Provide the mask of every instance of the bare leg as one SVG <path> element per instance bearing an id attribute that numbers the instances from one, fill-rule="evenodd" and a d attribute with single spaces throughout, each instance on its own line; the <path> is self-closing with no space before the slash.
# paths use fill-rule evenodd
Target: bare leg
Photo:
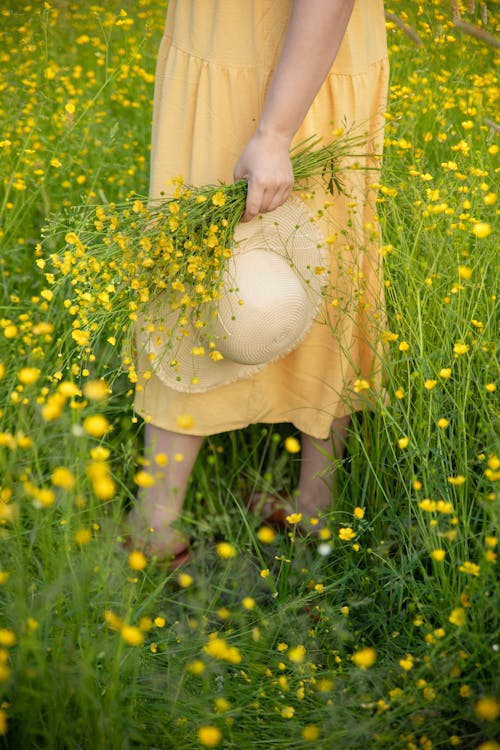
<path id="1" fill-rule="evenodd" d="M 344 452 L 350 418 L 349 415 L 332 421 L 331 436 L 324 441 L 313 438 L 305 433 L 301 433 L 301 467 L 298 488 L 299 492 L 298 499 L 299 510 L 309 516 L 315 516 L 322 510 L 330 506 L 332 499 L 335 476 L 335 471 L 332 459 L 341 458 Z"/>
<path id="2" fill-rule="evenodd" d="M 171 526 L 180 516 L 190 476 L 200 449 L 203 437 L 186 435 L 164 430 L 148 423 L 145 427 L 145 455 L 151 462 L 151 468 L 147 471 L 155 477 L 155 482 L 152 486 L 141 489 L 134 507 L 130 514 L 128 522 L 133 543 L 139 548 L 143 548 L 150 553 L 162 558 L 178 554 L 186 547 L 188 541 L 180 532 Z M 155 456 L 164 458 L 155 463 Z M 166 459 L 166 466 L 161 465 Z"/>

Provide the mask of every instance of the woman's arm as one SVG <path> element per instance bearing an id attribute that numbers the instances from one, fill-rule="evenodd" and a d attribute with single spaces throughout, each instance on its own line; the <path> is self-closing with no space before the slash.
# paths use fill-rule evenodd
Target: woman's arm
<path id="1" fill-rule="evenodd" d="M 234 180 L 245 178 L 249 182 L 246 208 L 242 220 L 247 221 L 257 214 L 275 209 L 289 197 L 293 186 L 293 175 L 289 152 L 291 143 L 335 59 L 352 11 L 354 0 L 293 0 L 292 9 L 281 54 L 269 88 L 257 128 L 238 161 L 234 170 Z"/>

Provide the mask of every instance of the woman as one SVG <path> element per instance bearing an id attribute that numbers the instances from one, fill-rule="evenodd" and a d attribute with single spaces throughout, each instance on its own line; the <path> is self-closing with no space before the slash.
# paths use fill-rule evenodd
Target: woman
<path id="1" fill-rule="evenodd" d="M 180 174 L 188 184 L 247 179 L 248 192 L 243 221 L 278 207 L 289 198 L 294 183 L 289 148 L 313 134 L 331 141 L 333 131 L 344 126 L 368 133 L 367 151 L 380 153 L 388 74 L 383 0 L 170 0 L 157 66 L 153 120 L 150 194 L 153 199 L 168 191 L 168 180 Z M 135 409 L 145 420 L 145 456 L 182 454 L 183 461 L 171 463 L 152 487 L 142 490 L 130 518 L 133 539 L 138 545 L 148 533 L 146 549 L 160 557 L 183 556 L 187 542 L 172 525 L 181 513 L 186 487 L 204 436 L 259 423 L 292 422 L 301 432 L 301 467 L 297 498 L 298 510 L 312 517 L 332 502 L 331 453 L 341 455 L 350 414 L 362 404 L 359 383 L 380 389 L 378 328 L 382 320 L 382 283 L 372 185 L 377 176 L 363 169 L 346 173 L 346 195 L 334 196 L 317 189 L 309 207 L 322 212 L 321 227 L 330 249 L 332 289 L 323 317 L 293 352 L 252 377 L 200 394 L 186 394 L 167 388 L 140 357 L 138 370 L 147 373 L 137 384 Z M 181 415 L 191 415 L 193 424 L 181 427 Z M 358 158 L 361 167 L 374 165 L 369 156 Z"/>

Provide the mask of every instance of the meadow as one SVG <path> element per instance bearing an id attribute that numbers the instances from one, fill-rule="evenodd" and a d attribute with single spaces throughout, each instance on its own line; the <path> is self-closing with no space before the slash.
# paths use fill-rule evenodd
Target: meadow
<path id="1" fill-rule="evenodd" d="M 500 455 L 498 436 L 498 199 L 499 163 L 498 7 L 494 1 L 459 4 L 463 21 L 493 36 L 480 39 L 453 25 L 450 1 L 391 0 L 387 25 L 391 72 L 384 159 L 378 196 L 389 324 L 383 335 L 387 351 L 388 399 L 353 418 L 345 457 L 335 462 L 338 484 L 321 543 L 299 533 L 293 516 L 286 531 L 275 534 L 245 509 L 244 498 L 255 488 L 291 489 L 297 478 L 296 434 L 290 426 L 259 426 L 207 439 L 194 472 L 182 521 L 193 541 L 193 559 L 181 570 L 166 572 L 138 552 L 129 555 L 120 543 L 119 523 L 143 479 L 142 424 L 132 411 L 133 382 L 118 369 L 113 347 L 100 347 L 86 356 L 68 346 L 68 302 L 54 298 L 44 264 L 55 248 L 43 238 L 48 217 L 64 217 L 69 207 L 91 200 L 104 205 L 147 190 L 150 128 L 155 58 L 164 23 L 165 3 L 145 0 L 3 2 L 0 9 L 0 176 L 0 236 L 2 275 L 0 306 L 0 748 L 7 750 L 190 750 L 196 748 L 344 748 L 500 750 L 500 612 L 498 546 Z"/>

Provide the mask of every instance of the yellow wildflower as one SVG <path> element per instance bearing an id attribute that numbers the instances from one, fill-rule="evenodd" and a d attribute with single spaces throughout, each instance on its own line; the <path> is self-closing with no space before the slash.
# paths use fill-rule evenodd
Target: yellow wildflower
<path id="1" fill-rule="evenodd" d="M 108 396 L 110 391 L 108 386 L 104 380 L 91 380 L 87 381 L 83 387 L 83 393 L 89 400 L 99 402 L 105 400 Z"/>
<path id="2" fill-rule="evenodd" d="M 460 486 L 464 484 L 466 480 L 466 478 L 462 475 L 458 475 L 456 476 L 451 476 L 447 477 L 447 479 L 448 483 L 454 486 Z"/>
<path id="3" fill-rule="evenodd" d="M 466 615 L 465 610 L 461 607 L 452 610 L 448 618 L 451 623 L 457 626 L 460 626 L 464 624 L 466 619 Z"/>
<path id="4" fill-rule="evenodd" d="M 227 542 L 221 542 L 217 544 L 216 549 L 217 553 L 221 558 L 225 559 L 229 559 L 234 557 L 238 554 L 235 548 L 231 543 Z"/>
<path id="5" fill-rule="evenodd" d="M 276 532 L 272 528 L 267 526 L 262 526 L 257 532 L 257 538 L 264 544 L 268 544 L 272 543 L 276 536 Z"/>
<path id="6" fill-rule="evenodd" d="M 344 541 L 349 541 L 356 537 L 356 532 L 350 527 L 344 527 L 339 529 L 338 534 L 339 539 L 343 540 Z"/>
<path id="7" fill-rule="evenodd" d="M 478 565 L 470 561 L 466 561 L 461 565 L 459 567 L 459 571 L 468 574 L 475 576 L 479 576 L 480 570 Z"/>
<path id="8" fill-rule="evenodd" d="M 122 618 L 117 615 L 111 610 L 106 610 L 104 613 L 104 619 L 106 623 L 111 629 L 115 630 L 119 630 L 122 626 L 123 622 Z"/>
<path id="9" fill-rule="evenodd" d="M 139 470 L 134 476 L 134 482 L 140 487 L 145 488 L 153 486 L 155 484 L 155 480 L 153 476 L 147 472 L 143 470 Z"/>
<path id="10" fill-rule="evenodd" d="M 84 420 L 83 427 L 86 432 L 92 437 L 99 438 L 103 436 L 109 429 L 110 425 L 107 419 L 102 415 L 91 415 Z"/>
<path id="11" fill-rule="evenodd" d="M 223 697 L 217 697 L 214 702 L 214 706 L 216 713 L 222 713 L 228 711 L 231 707 L 231 705 L 227 699 Z"/>
<path id="12" fill-rule="evenodd" d="M 450 514 L 454 512 L 454 509 L 452 503 L 440 499 L 440 500 L 437 501 L 436 506 L 437 511 L 443 514 Z"/>
<path id="13" fill-rule="evenodd" d="M 353 388 L 355 393 L 358 393 L 364 390 L 369 390 L 371 386 L 369 381 L 365 379 L 356 379 L 354 383 Z"/>
<path id="14" fill-rule="evenodd" d="M 229 646 L 226 640 L 217 636 L 217 634 L 212 634 L 209 638 L 208 643 L 203 648 L 204 652 L 214 658 L 224 660 L 235 665 L 241 663 L 242 658 L 240 653 L 236 646 Z"/>
<path id="15" fill-rule="evenodd" d="M 12 339 L 16 337 L 18 332 L 18 330 L 16 326 L 12 324 L 9 324 L 4 327 L 3 331 L 4 335 L 7 339 Z"/>
<path id="16" fill-rule="evenodd" d="M 294 437 L 290 436 L 285 439 L 284 444 L 285 448 L 288 452 L 292 454 L 300 452 L 301 448 L 300 442 Z"/>
<path id="17" fill-rule="evenodd" d="M 226 202 L 226 198 L 225 194 L 221 191 L 217 191 L 212 197 L 212 202 L 214 206 L 218 206 L 220 207 L 224 206 Z"/>
<path id="18" fill-rule="evenodd" d="M 306 653 L 306 649 L 303 645 L 299 645 L 288 649 L 288 657 L 290 661 L 297 664 L 301 664 L 305 659 Z"/>
<path id="19" fill-rule="evenodd" d="M 414 666 L 414 659 L 412 655 L 408 654 L 406 657 L 399 660 L 399 664 L 403 670 L 407 671 L 411 670 Z"/>
<path id="20" fill-rule="evenodd" d="M 40 369 L 33 367 L 26 367 L 21 369 L 18 373 L 18 378 L 22 384 L 27 385 L 31 385 L 37 381 L 41 373 Z"/>
<path id="21" fill-rule="evenodd" d="M 190 662 L 186 665 L 186 669 L 192 674 L 198 676 L 203 673 L 205 669 L 205 665 L 203 661 L 198 659 Z"/>
<path id="22" fill-rule="evenodd" d="M 320 736 L 320 730 L 318 726 L 314 724 L 310 724 L 305 726 L 304 726 L 301 732 L 302 738 L 307 741 L 313 741 L 317 740 Z"/>
<path id="23" fill-rule="evenodd" d="M 178 416 L 176 420 L 177 425 L 180 429 L 187 430 L 194 426 L 194 418 L 190 415 L 184 414 Z"/>
<path id="24" fill-rule="evenodd" d="M 472 269 L 468 266 L 460 265 L 458 268 L 458 274 L 461 280 L 467 280 L 471 277 L 472 273 Z"/>
<path id="25" fill-rule="evenodd" d="M 90 542 L 92 537 L 92 533 L 90 529 L 86 528 L 81 528 L 74 533 L 74 539 L 75 543 L 82 546 Z"/>
<path id="26" fill-rule="evenodd" d="M 56 467 L 53 471 L 51 477 L 51 481 L 53 485 L 59 487 L 63 489 L 70 489 L 74 486 L 75 482 L 75 478 L 71 470 L 65 467 Z"/>
<path id="27" fill-rule="evenodd" d="M 440 562 L 444 560 L 446 555 L 446 551 L 442 548 L 438 548 L 431 551 L 431 556 L 435 561 Z"/>
<path id="28" fill-rule="evenodd" d="M 142 646 L 144 642 L 144 635 L 138 627 L 129 625 L 123 625 L 120 630 L 121 636 L 127 645 L 136 646 Z"/>
<path id="29" fill-rule="evenodd" d="M 356 666 L 362 669 L 366 669 L 370 667 L 375 663 L 376 659 L 376 650 L 372 647 L 364 647 L 356 652 L 351 656 L 352 660 Z"/>
<path id="30" fill-rule="evenodd" d="M 201 744 L 206 747 L 215 747 L 221 743 L 222 737 L 222 733 L 217 727 L 209 725 L 200 727 L 197 731 L 198 740 Z"/>
<path id="31" fill-rule="evenodd" d="M 134 570 L 140 571 L 147 567 L 148 562 L 146 557 L 143 552 L 138 550 L 134 550 L 129 554 L 128 561 L 129 566 Z"/>
<path id="32" fill-rule="evenodd" d="M 47 488 L 33 488 L 32 492 L 33 496 L 33 504 L 37 509 L 49 507 L 55 503 L 56 497 L 55 493 L 51 489 Z"/>
<path id="33" fill-rule="evenodd" d="M 483 697 L 476 702 L 474 706 L 474 710 L 478 718 L 488 721 L 495 721 L 500 715 L 500 699 L 491 697 Z"/>
<path id="34" fill-rule="evenodd" d="M 486 238 L 490 235 L 492 231 L 491 227 L 488 223 L 484 222 L 478 222 L 473 225 L 472 232 L 477 238 L 482 239 Z"/>
<path id="35" fill-rule="evenodd" d="M 6 628 L 0 628 L 0 646 L 6 647 L 8 648 L 14 646 L 16 642 L 16 635 L 14 631 Z"/>
<path id="36" fill-rule="evenodd" d="M 329 692 L 333 689 L 334 684 L 333 680 L 325 677 L 324 677 L 317 680 L 315 684 L 316 691 L 324 693 Z"/>
<path id="37" fill-rule="evenodd" d="M 58 388 L 58 392 L 68 399 L 72 397 L 80 394 L 80 390 L 76 384 L 70 381 L 64 381 L 59 384 Z"/>
<path id="38" fill-rule="evenodd" d="M 86 330 L 76 329 L 73 330 L 71 335 L 73 339 L 79 346 L 84 347 L 89 343 L 90 337 L 90 332 Z"/>

